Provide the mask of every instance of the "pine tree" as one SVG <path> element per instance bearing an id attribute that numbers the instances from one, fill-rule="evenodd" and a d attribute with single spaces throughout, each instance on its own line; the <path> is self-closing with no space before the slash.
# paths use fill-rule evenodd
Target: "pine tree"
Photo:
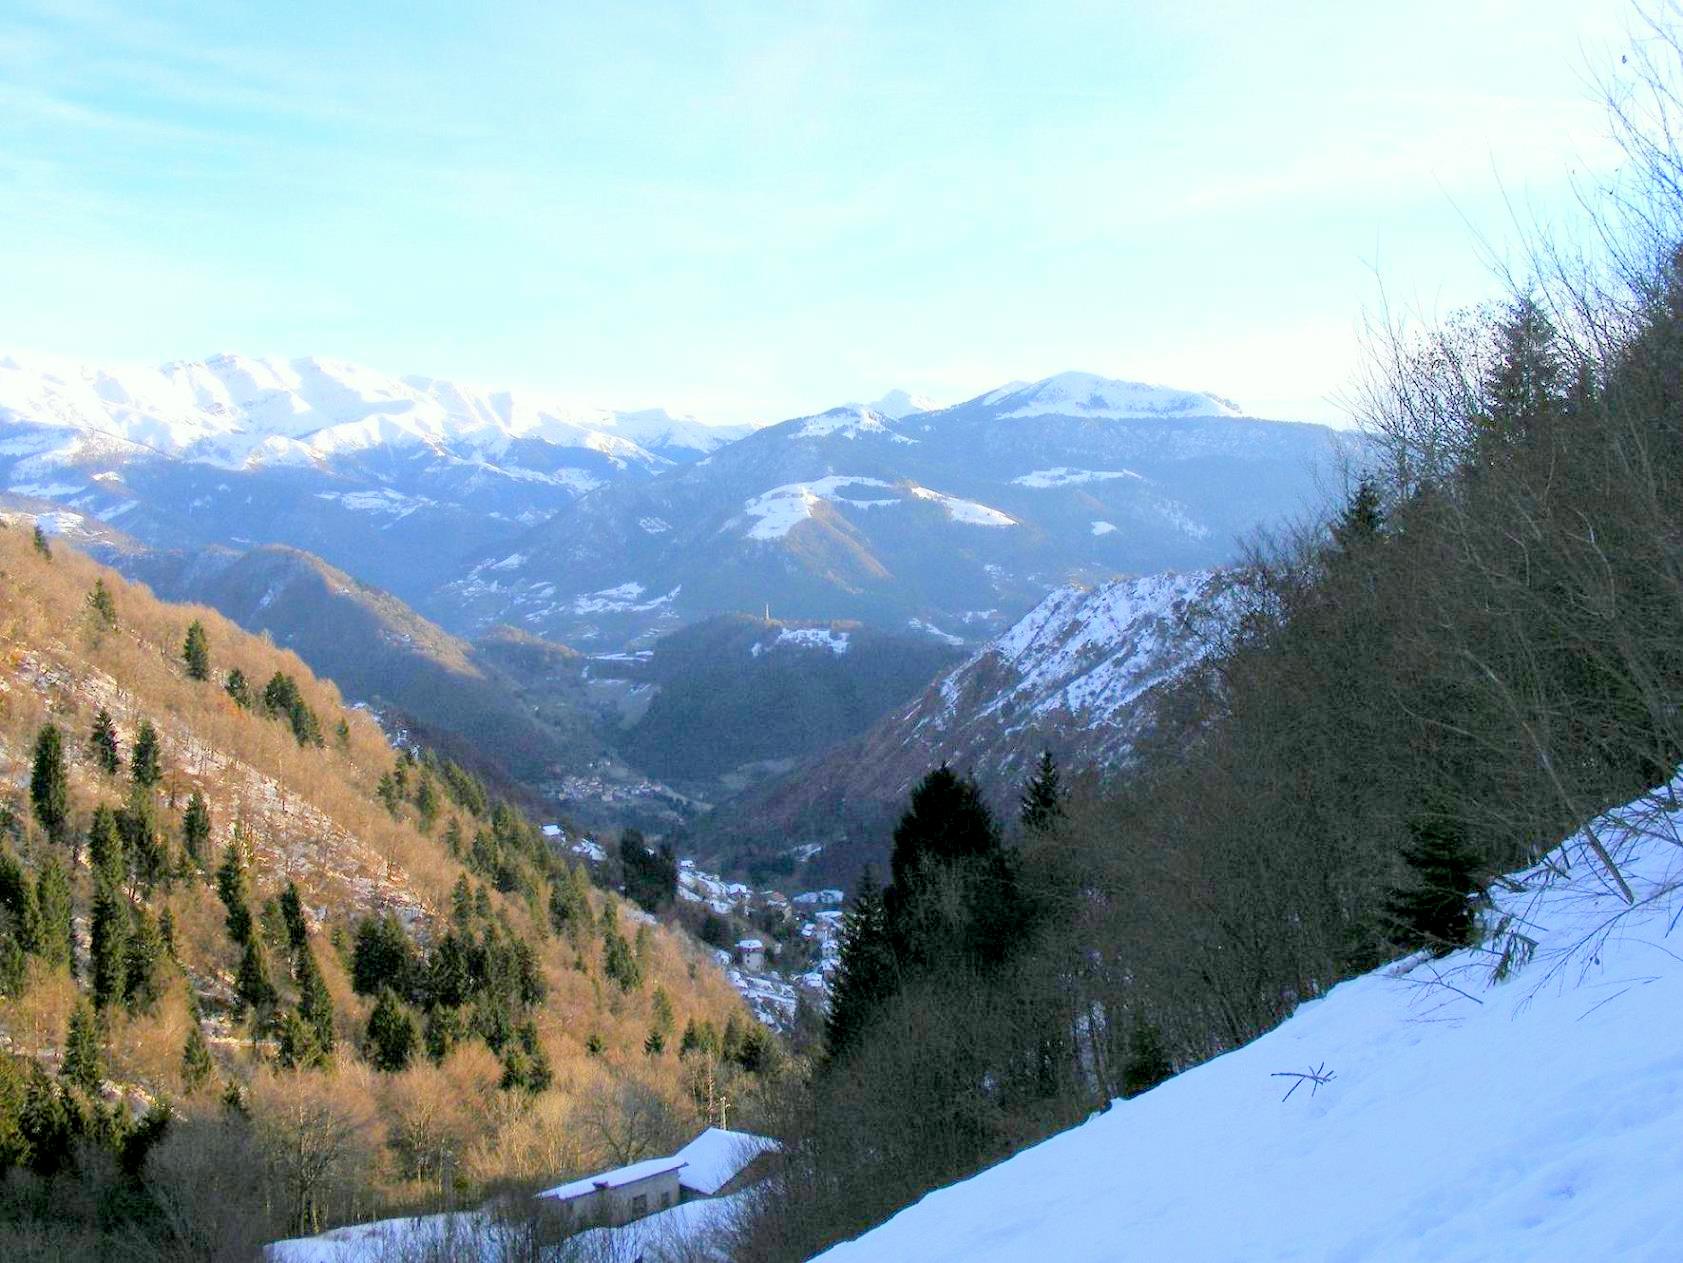
<path id="1" fill-rule="evenodd" d="M 168 847 L 158 820 L 156 807 L 151 793 L 137 783 L 131 789 L 126 804 L 116 812 L 117 827 L 122 840 L 126 870 L 133 879 L 133 889 L 149 891 L 160 881 L 170 877 L 171 864 Z"/>
<path id="2" fill-rule="evenodd" d="M 305 949 L 308 941 L 307 926 L 302 907 L 301 898 L 294 882 L 289 879 L 277 903 L 284 926 L 289 950 L 296 955 Z"/>
<path id="3" fill-rule="evenodd" d="M 128 965 L 127 952 L 130 924 L 129 903 L 116 887 L 98 880 L 90 916 L 91 982 L 95 1006 L 102 1009 L 122 1001 L 126 986 Z"/>
<path id="4" fill-rule="evenodd" d="M 665 1035 L 656 1027 L 651 1027 L 645 1038 L 643 1048 L 646 1055 L 652 1058 L 660 1056 L 665 1051 Z"/>
<path id="5" fill-rule="evenodd" d="M 225 921 L 230 937 L 236 944 L 243 945 L 251 936 L 253 922 L 250 907 L 251 890 L 245 868 L 242 842 L 237 835 L 226 847 L 223 860 L 217 871 L 218 894 L 225 908 Z"/>
<path id="6" fill-rule="evenodd" d="M 97 767 L 107 776 L 115 776 L 122 766 L 119 744 L 114 722 L 108 710 L 102 707 L 96 714 L 88 742 L 89 752 Z"/>
<path id="7" fill-rule="evenodd" d="M 360 995 L 376 995 L 385 989 L 408 993 L 414 964 L 412 944 L 396 917 L 389 913 L 379 918 L 364 918 L 357 926 L 352 957 L 352 987 Z"/>
<path id="8" fill-rule="evenodd" d="M 248 710 L 252 708 L 253 698 L 249 683 L 241 670 L 237 667 L 229 670 L 225 679 L 224 690 L 240 709 Z"/>
<path id="9" fill-rule="evenodd" d="M 182 1054 L 181 1073 L 184 1086 L 189 1093 L 195 1092 L 209 1080 L 214 1070 L 214 1066 L 195 1006 Z"/>
<path id="10" fill-rule="evenodd" d="M 235 979 L 235 993 L 240 1005 L 253 1011 L 259 1021 L 272 1009 L 278 999 L 278 994 L 271 980 L 261 941 L 253 935 L 244 941 L 241 960 Z"/>
<path id="11" fill-rule="evenodd" d="M 1363 477 L 1331 529 L 1334 543 L 1341 553 L 1348 554 L 1358 551 L 1364 545 L 1378 538 L 1384 522 L 1382 503 L 1378 487 L 1372 479 Z"/>
<path id="12" fill-rule="evenodd" d="M 1475 937 L 1476 907 L 1482 895 L 1483 882 L 1479 857 L 1464 839 L 1457 824 L 1445 815 L 1433 814 L 1410 823 L 1413 842 L 1404 856 L 1410 871 L 1409 882 L 1392 893 L 1388 909 L 1396 943 L 1407 950 L 1425 949 L 1440 957 L 1471 943 Z"/>
<path id="13" fill-rule="evenodd" d="M 986 958 L 975 963 L 997 964 L 1012 945 L 1009 939 L 1026 921 L 1011 859 L 1002 854 L 998 830 L 974 780 L 957 776 L 944 763 L 914 788 L 908 809 L 894 830 L 891 858 L 892 882 L 882 894 L 890 937 L 900 966 L 923 968 L 954 954 L 979 950 Z M 961 921 L 954 922 L 953 891 L 959 894 Z"/>
<path id="14" fill-rule="evenodd" d="M 1022 825 L 1027 831 L 1039 833 L 1049 831 L 1063 820 L 1065 814 L 1060 784 L 1059 769 L 1049 750 L 1044 750 L 1036 771 L 1020 799 Z"/>
<path id="15" fill-rule="evenodd" d="M 899 985 L 898 972 L 882 893 L 869 867 L 861 877 L 853 901 L 844 916 L 840 938 L 840 960 L 831 989 L 830 1005 L 826 1023 L 826 1046 L 831 1059 L 841 1056 L 854 1045 Z M 686 1029 L 685 1042 L 689 1043 L 689 1033 Z"/>
<path id="16" fill-rule="evenodd" d="M 31 799 L 35 817 L 51 844 L 62 845 L 69 837 L 69 793 L 61 733 L 57 726 L 49 723 L 40 728 L 35 744 L 31 780 Z"/>
<path id="17" fill-rule="evenodd" d="M 114 598 L 104 582 L 103 578 L 98 578 L 87 599 L 90 610 L 99 624 L 109 631 L 115 629 L 118 624 L 118 614 Z"/>
<path id="18" fill-rule="evenodd" d="M 207 802 L 199 790 L 194 789 L 182 816 L 182 840 L 185 851 L 192 864 L 202 871 L 208 862 L 212 822 Z"/>
<path id="19" fill-rule="evenodd" d="M 331 1055 L 335 1047 L 334 1011 L 331 998 L 311 948 L 306 944 L 299 949 L 295 978 L 299 989 L 298 1015 L 309 1029 L 315 1047 L 324 1059 Z"/>
<path id="20" fill-rule="evenodd" d="M 136 786 L 146 789 L 154 787 L 162 780 L 161 749 L 159 735 L 150 720 L 143 719 L 139 725 L 130 759 L 131 776 Z"/>
<path id="21" fill-rule="evenodd" d="M 604 973 L 624 992 L 628 993 L 642 984 L 642 967 L 631 946 L 619 931 L 611 906 L 606 909 L 603 932 L 604 952 Z"/>
<path id="22" fill-rule="evenodd" d="M 284 1014 L 278 1023 L 277 1038 L 277 1063 L 283 1069 L 313 1068 L 322 1064 L 322 1055 L 316 1045 L 309 1025 L 295 1009 Z"/>
<path id="23" fill-rule="evenodd" d="M 73 973 L 72 895 L 68 875 L 56 856 L 48 854 L 36 878 L 35 901 L 39 927 L 37 952 L 49 966 L 68 968 Z"/>
<path id="24" fill-rule="evenodd" d="M 45 559 L 51 560 L 52 554 L 48 538 L 42 526 L 38 523 L 33 527 L 32 542 L 37 553 Z"/>
<path id="25" fill-rule="evenodd" d="M 414 1017 L 390 988 L 382 990 L 368 1024 L 365 1054 L 370 1064 L 377 1070 L 390 1073 L 400 1072 L 408 1066 L 419 1043 L 419 1035 Z"/>
<path id="26" fill-rule="evenodd" d="M 182 650 L 182 656 L 188 677 L 195 681 L 206 681 L 210 679 L 211 669 L 208 638 L 202 623 L 195 619 L 188 628 Z"/>
<path id="27" fill-rule="evenodd" d="M 11 936 L 22 952 L 38 954 L 42 951 L 44 935 L 38 902 L 37 890 L 19 864 L 8 855 L 0 854 L 0 909 L 4 909 L 10 922 Z"/>
<path id="28" fill-rule="evenodd" d="M 69 1020 L 60 1072 L 61 1079 L 80 1088 L 91 1099 L 97 1098 L 103 1075 L 103 1070 L 97 1021 L 94 1012 L 85 999 L 79 999 Z"/>
<path id="29" fill-rule="evenodd" d="M 1173 1075 L 1174 1068 L 1163 1046 L 1160 1034 L 1156 1026 L 1136 1013 L 1129 1038 L 1127 1054 L 1123 1064 L 1121 1093 L 1124 1098 L 1130 1098 L 1150 1089 Z"/>
<path id="30" fill-rule="evenodd" d="M 163 942 L 155 920 L 143 905 L 133 908 L 131 929 L 125 949 L 125 974 L 123 996 L 125 1006 L 134 1014 L 151 1011 L 159 995 L 159 974 L 164 952 Z"/>
<path id="31" fill-rule="evenodd" d="M 115 814 L 108 806 L 99 805 L 93 813 L 88 831 L 89 860 L 96 883 L 103 881 L 115 887 L 121 885 L 127 872 L 121 835 Z"/>

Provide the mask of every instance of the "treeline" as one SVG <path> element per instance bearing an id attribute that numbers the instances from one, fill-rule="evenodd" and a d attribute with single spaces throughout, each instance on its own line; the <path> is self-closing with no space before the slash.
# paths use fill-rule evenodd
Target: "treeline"
<path id="1" fill-rule="evenodd" d="M 1339 981 L 1406 953 L 1480 945 L 1496 978 L 1530 949 L 1522 926 L 1482 919 L 1478 891 L 1603 811 L 1670 782 L 1683 749 L 1683 293 L 1683 207 L 1654 168 L 1638 225 L 1603 225 L 1621 244 L 1613 265 L 1597 274 L 1547 266 L 1503 308 L 1465 314 L 1436 331 L 1387 339 L 1361 401 L 1365 438 L 1345 502 L 1325 521 L 1257 544 L 1235 580 L 1238 614 L 1219 628 L 1220 651 L 1172 692 L 1135 769 L 1104 792 L 1065 799 L 1031 786 L 1015 847 L 1004 845 L 949 771 L 921 784 L 894 837 L 894 873 L 885 891 L 862 888 L 849 915 L 827 1051 L 784 1121 L 794 1160 L 743 1228 L 738 1258 L 801 1258 L 866 1228 L 923 1194 L 1184 1068 L 1251 1040 Z M 1612 889 L 1623 889 L 1619 856 L 1589 849 Z"/>

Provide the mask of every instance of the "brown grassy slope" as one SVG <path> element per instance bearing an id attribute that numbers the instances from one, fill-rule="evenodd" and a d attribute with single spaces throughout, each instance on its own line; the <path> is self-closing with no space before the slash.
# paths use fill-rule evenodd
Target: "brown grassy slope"
<path id="1" fill-rule="evenodd" d="M 345 709 L 335 687 L 316 678 L 295 655 L 249 635 L 209 608 L 168 605 L 58 542 L 49 561 L 36 554 L 25 522 L 0 527 L 0 800 L 27 821 L 31 744 L 42 723 L 56 722 L 67 735 L 74 825 L 80 831 L 96 803 L 120 801 L 128 783 L 103 777 L 86 754 L 85 738 L 101 705 L 114 715 L 125 754 L 143 717 L 152 720 L 162 736 L 165 773 L 157 804 L 168 831 L 176 835 L 181 807 L 195 788 L 210 802 L 218 854 L 237 824 L 254 851 L 253 881 L 258 904 L 294 880 L 319 934 L 316 949 L 338 1004 L 342 1040 L 359 1041 L 368 1005 L 352 997 L 325 933 L 370 913 L 393 910 L 426 941 L 463 869 L 440 842 L 448 813 L 425 836 L 407 811 L 396 821 L 375 798 L 375 786 L 395 755 L 371 718 Z M 625 996 L 602 978 L 600 952 L 550 937 L 525 904 L 492 896 L 520 933 L 535 942 L 551 991 L 538 1025 L 561 1079 L 582 1071 L 586 1038 L 595 1034 L 607 1047 L 592 1064 L 640 1064 L 654 986 L 665 987 L 681 1024 L 690 1017 L 718 1022 L 743 1010 L 727 983 L 686 938 L 655 927 L 644 987 Z M 180 926 L 182 962 L 211 1010 L 226 996 L 236 960 L 210 884 L 188 880 L 155 902 L 170 908 Z M 327 748 L 299 748 L 286 725 L 237 708 L 219 685 L 226 670 L 237 665 L 258 690 L 276 670 L 292 675 L 321 720 Z M 213 663 L 212 682 L 189 681 L 179 655 L 186 628 L 196 618 L 208 631 Z M 102 579 L 116 600 L 120 625 L 104 630 L 86 602 L 96 579 Z M 77 921 L 83 932 L 89 886 L 85 869 L 76 876 Z M 60 1029 L 54 1010 L 38 1021 L 44 1032 Z M 332 733 L 342 717 L 349 731 L 342 749 Z M 675 1092 L 679 1070 L 667 1058 L 665 1074 Z M 156 1018 L 178 1028 L 182 1015 L 165 1013 Z M 30 988 L 45 1004 L 52 987 Z M 592 892 L 596 911 L 608 895 Z M 470 837 L 475 822 L 460 821 Z"/>

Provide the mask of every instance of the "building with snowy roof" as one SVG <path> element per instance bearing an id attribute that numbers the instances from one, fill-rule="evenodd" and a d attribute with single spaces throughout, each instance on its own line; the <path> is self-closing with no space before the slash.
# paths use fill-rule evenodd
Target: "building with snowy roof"
<path id="1" fill-rule="evenodd" d="M 537 1194 L 538 1198 L 553 1204 L 576 1223 L 605 1226 L 617 1226 L 678 1204 L 682 1196 L 679 1172 L 686 1162 L 680 1156 L 644 1160 L 564 1184 Z"/>
<path id="2" fill-rule="evenodd" d="M 771 1158 L 780 1147 L 774 1139 L 749 1133 L 709 1127 L 673 1156 L 684 1161 L 678 1176 L 684 1201 L 731 1195 L 763 1179 Z"/>
<path id="3" fill-rule="evenodd" d="M 764 1178 L 766 1166 L 779 1145 L 768 1137 L 710 1127 L 670 1157 L 647 1159 L 548 1189 L 535 1196 L 562 1212 L 573 1224 L 611 1227 L 622 1225 L 693 1200 L 729 1196 Z"/>

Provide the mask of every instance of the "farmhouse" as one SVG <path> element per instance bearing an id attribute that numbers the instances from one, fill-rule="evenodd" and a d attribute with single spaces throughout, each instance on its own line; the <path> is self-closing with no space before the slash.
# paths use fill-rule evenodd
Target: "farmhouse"
<path id="1" fill-rule="evenodd" d="M 645 1160 L 561 1185 L 538 1194 L 539 1198 L 555 1203 L 576 1223 L 603 1226 L 617 1226 L 678 1204 L 682 1195 L 678 1173 L 685 1159 L 673 1156 Z"/>
<path id="2" fill-rule="evenodd" d="M 648 1159 L 549 1189 L 536 1196 L 554 1204 L 576 1224 L 611 1227 L 622 1225 L 691 1201 L 729 1196 L 762 1179 L 778 1143 L 767 1137 L 710 1127 L 670 1157 Z"/>

